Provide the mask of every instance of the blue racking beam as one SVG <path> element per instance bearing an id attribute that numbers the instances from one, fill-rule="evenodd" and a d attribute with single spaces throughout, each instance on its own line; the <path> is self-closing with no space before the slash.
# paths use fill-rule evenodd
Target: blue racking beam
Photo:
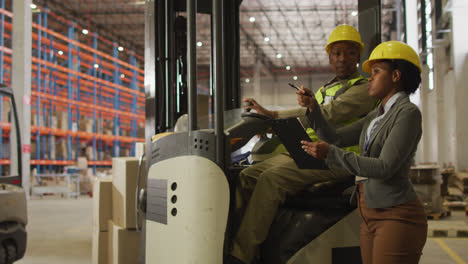
<path id="1" fill-rule="evenodd" d="M 132 90 L 137 91 L 137 73 L 135 69 L 132 69 L 132 73 L 133 75 L 130 83 L 130 87 Z M 136 117 L 133 117 L 132 124 L 131 136 L 134 138 L 138 137 L 137 136 L 137 121 Z M 137 114 L 137 95 L 133 93 L 133 98 L 132 113 Z M 136 59 L 133 55 L 133 49 L 132 52 L 130 56 L 130 63 L 131 65 L 136 67 Z M 135 149 L 136 141 L 133 141 L 132 146 L 131 144 L 130 154 L 131 156 L 135 156 Z"/>
<path id="2" fill-rule="evenodd" d="M 40 101 L 41 85 L 41 64 L 37 63 L 37 68 L 36 85 L 38 93 L 37 100 L 37 106 L 36 123 L 39 127 L 40 125 L 41 107 Z M 41 140 L 40 133 L 38 129 L 36 132 L 36 158 L 38 159 L 42 158 L 40 157 L 41 143 L 40 145 Z M 41 31 L 38 27 L 38 33 L 37 48 L 38 46 L 37 53 L 37 57 L 41 59 L 41 46 L 42 36 Z M 40 13 L 38 16 L 38 25 L 42 27 L 42 17 Z M 41 170 L 39 163 L 38 165 L 37 163 L 36 168 L 37 173 L 41 173 L 40 168 Z"/>
<path id="3" fill-rule="evenodd" d="M 77 66 L 76 64 L 76 71 L 81 72 L 80 65 L 81 65 L 80 54 L 80 48 L 78 45 L 76 48 L 77 52 L 76 59 Z M 80 140 L 78 135 L 76 135 L 76 147 L 74 160 L 78 160 L 80 148 Z M 77 80 L 77 84 L 76 85 L 77 89 L 76 94 L 76 99 L 79 103 L 81 97 L 80 90 L 80 76 L 76 76 Z M 79 130 L 80 118 L 80 108 L 76 106 L 76 127 L 77 131 Z"/>
<path id="4" fill-rule="evenodd" d="M 71 42 L 69 43 L 68 44 L 68 48 L 67 65 L 69 69 L 73 69 L 73 55 L 72 50 L 74 46 Z M 68 72 L 67 88 L 68 96 L 68 100 L 73 100 L 72 78 L 72 74 Z M 72 139 L 70 135 L 71 134 L 67 134 L 67 160 L 71 160 L 73 159 L 72 154 Z M 67 109 L 68 117 L 67 115 L 68 125 L 68 130 L 72 131 L 73 129 L 72 125 L 73 119 L 71 105 L 69 102 L 67 105 Z M 74 26 L 73 24 L 69 27 L 68 32 L 68 38 L 73 40 L 74 38 Z"/>
<path id="5" fill-rule="evenodd" d="M 114 83 L 121 85 L 119 84 L 121 84 L 119 72 L 120 66 L 116 63 L 118 62 L 114 61 Z M 120 129 L 119 116 L 117 113 L 114 117 L 114 134 L 116 135 L 120 135 Z M 119 142 L 116 138 L 116 140 L 114 140 L 113 149 L 113 156 L 115 157 L 119 157 L 120 155 L 120 149 Z M 114 95 L 114 109 L 120 109 L 119 104 L 119 97 L 120 93 L 117 89 Z M 117 45 L 114 41 L 113 52 L 113 57 L 118 59 L 118 54 Z"/>
<path id="6" fill-rule="evenodd" d="M 93 80 L 93 104 L 97 106 L 97 85 L 96 80 Z M 96 109 L 94 106 L 93 109 L 93 131 L 96 135 L 97 131 L 96 113 Z M 97 137 L 93 136 L 93 143 L 92 141 L 93 147 L 93 160 L 96 160 L 96 138 Z M 97 33 L 94 34 L 93 48 L 97 51 Z M 94 65 L 98 63 L 97 59 L 97 55 L 98 54 L 94 53 L 93 58 Z M 96 78 L 97 76 L 97 68 L 93 66 L 93 77 Z M 96 175 L 96 165 L 94 165 L 93 168 L 93 174 Z"/>

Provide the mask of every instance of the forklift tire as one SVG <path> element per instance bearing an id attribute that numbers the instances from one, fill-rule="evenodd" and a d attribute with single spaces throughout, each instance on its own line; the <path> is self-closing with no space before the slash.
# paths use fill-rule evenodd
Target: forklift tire
<path id="1" fill-rule="evenodd" d="M 17 252 L 15 244 L 11 242 L 7 242 L 6 244 L 5 242 L 6 256 L 6 264 L 13 264 L 13 263 L 17 258 Z"/>
<path id="2" fill-rule="evenodd" d="M 7 259 L 6 249 L 4 247 L 0 245 L 0 264 L 6 264 L 6 257 Z"/>

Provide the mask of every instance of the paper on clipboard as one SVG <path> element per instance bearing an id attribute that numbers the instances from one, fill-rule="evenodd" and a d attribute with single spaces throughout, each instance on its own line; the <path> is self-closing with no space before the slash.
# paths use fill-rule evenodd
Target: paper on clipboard
<path id="1" fill-rule="evenodd" d="M 285 119 L 277 119 L 273 120 L 273 129 L 280 139 L 281 141 L 288 151 L 298 167 L 298 168 L 303 169 L 314 169 L 327 170 L 328 166 L 326 165 L 325 161 L 317 159 L 312 156 L 308 154 L 302 149 L 302 145 L 300 142 L 303 140 L 312 141 L 297 118 L 287 118 Z"/>

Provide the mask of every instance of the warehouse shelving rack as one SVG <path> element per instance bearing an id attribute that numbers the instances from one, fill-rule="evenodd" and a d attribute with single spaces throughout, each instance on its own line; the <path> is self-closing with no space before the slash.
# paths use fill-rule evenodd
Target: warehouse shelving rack
<path id="1" fill-rule="evenodd" d="M 143 65 L 143 58 L 131 51 L 118 51 L 118 43 L 102 38 L 96 33 L 89 32 L 88 37 L 92 39 L 92 45 L 80 43 L 77 38 L 77 34 L 82 34 L 82 27 L 51 12 L 46 8 L 38 8 L 39 12 L 33 14 L 32 53 L 31 116 L 32 121 L 31 132 L 32 151 L 31 156 L 31 165 L 35 166 L 38 173 L 43 173 L 47 170 L 53 171 L 61 166 L 74 164 L 85 148 L 88 155 L 88 166 L 92 167 L 95 174 L 97 166 L 111 166 L 110 157 L 134 155 L 136 142 L 144 142 L 144 136 L 138 134 L 138 130 L 144 131 L 144 93 L 139 90 L 143 88 L 144 72 L 136 64 Z M 0 82 L 10 86 L 12 54 L 11 45 L 12 13 L 5 9 L 5 0 L 1 0 L 0 13 Z M 66 36 L 49 27 L 49 19 L 67 25 L 68 31 Z M 10 127 L 6 120 L 1 120 L 0 125 L 3 135 L 8 135 Z M 9 164 L 9 160 L 3 159 L 2 150 L 3 137 L 0 138 L 0 166 Z M 98 49 L 99 44 L 112 47 L 112 54 L 104 53 Z M 128 63 L 119 58 L 123 52 L 130 58 Z M 2 100 L 0 100 L 0 117 L 2 109 Z"/>

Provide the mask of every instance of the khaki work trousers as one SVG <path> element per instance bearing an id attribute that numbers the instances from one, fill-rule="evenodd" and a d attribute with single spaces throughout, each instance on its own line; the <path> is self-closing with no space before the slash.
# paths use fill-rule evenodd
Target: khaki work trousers
<path id="1" fill-rule="evenodd" d="M 418 199 L 404 204 L 388 208 L 377 208 L 379 209 L 368 208 L 365 202 L 362 184 L 359 184 L 357 195 L 359 212 L 362 219 L 360 235 L 361 255 L 364 264 L 418 264 L 427 236 L 427 218 L 422 205 Z"/>
<path id="2" fill-rule="evenodd" d="M 287 195 L 292 195 L 302 190 L 309 185 L 321 182 L 336 180 L 344 180 L 352 176 L 343 171 L 335 169 L 325 170 L 299 169 L 289 154 L 280 154 L 271 158 L 251 166 L 241 171 L 236 191 L 236 203 L 237 215 L 242 219 L 238 230 L 234 238 L 232 248 L 231 254 L 247 264 L 251 263 L 257 252 L 259 245 L 266 239 L 271 225 L 277 212 L 279 207 L 284 201 Z"/>

